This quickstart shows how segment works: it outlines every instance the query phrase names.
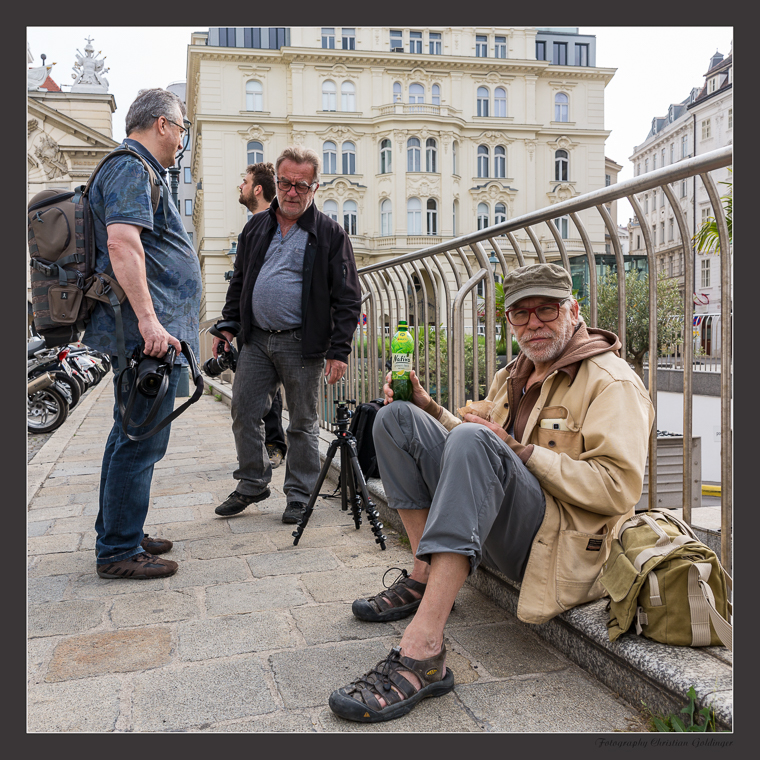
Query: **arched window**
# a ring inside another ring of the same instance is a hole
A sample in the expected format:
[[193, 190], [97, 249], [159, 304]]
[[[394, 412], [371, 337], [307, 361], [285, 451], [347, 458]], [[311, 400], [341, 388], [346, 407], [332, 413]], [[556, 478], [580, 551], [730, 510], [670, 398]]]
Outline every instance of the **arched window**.
[[485, 117], [489, 116], [489, 90], [485, 87], [482, 86], [477, 88], [477, 116], [483, 116]]
[[494, 223], [498, 224], [502, 223], [506, 221], [506, 208], [505, 204], [501, 203], [497, 203], [495, 206], [495, 212]]
[[400, 103], [402, 100], [402, 87], [400, 82], [394, 82], [393, 87], [393, 102], [396, 103], [396, 102]]
[[489, 177], [489, 148], [484, 145], [479, 145], [477, 151], [477, 176], [480, 178]]
[[390, 139], [383, 139], [380, 144], [380, 173], [389, 173], [392, 169], [392, 147]]
[[381, 204], [380, 208], [381, 214], [381, 236], [390, 236], [392, 233], [392, 203], [390, 199], [386, 198]]
[[555, 153], [555, 181], [567, 181], [569, 176], [569, 160], [567, 151], [563, 150], [557, 150]]
[[334, 82], [330, 80], [324, 80], [322, 87], [322, 111], [336, 111], [336, 86]]
[[412, 83], [409, 88], [409, 103], [424, 103], [424, 86], [418, 83]]
[[349, 235], [357, 235], [357, 205], [355, 201], [351, 200], [346, 200], [343, 204], [343, 224], [344, 228]]
[[323, 143], [323, 174], [335, 174], [337, 170], [336, 158], [337, 154], [336, 144], [330, 140]]
[[338, 218], [338, 206], [336, 201], [332, 200], [325, 200], [323, 207], [323, 213], [333, 220], [337, 222]]
[[507, 117], [507, 98], [505, 89], [501, 87], [497, 87], [494, 92], [494, 117]]
[[432, 96], [431, 100], [432, 104], [436, 105], [440, 105], [440, 86], [437, 84], [432, 84]]
[[438, 235], [438, 212], [436, 199], [427, 199], [426, 207], [427, 213], [427, 235]]
[[408, 139], [407, 144], [407, 172], [421, 172], [421, 161], [420, 140], [417, 138], [413, 137]]
[[569, 118], [568, 106], [569, 100], [567, 94], [560, 92], [555, 95], [555, 116], [554, 120], [557, 122], [568, 122]]
[[407, 203], [407, 235], [421, 235], [421, 201], [417, 198], [410, 198]]
[[434, 173], [437, 172], [437, 145], [436, 140], [432, 138], [428, 138], [426, 141], [426, 171]]
[[452, 142], [452, 173], [456, 175], [457, 173], [458, 175], [457, 156], [458, 143], [456, 140]]
[[559, 231], [561, 239], [567, 239], [569, 231], [569, 216], [562, 216], [553, 220], [555, 225]]
[[349, 81], [344, 81], [341, 86], [341, 111], [355, 111], [355, 85]]
[[251, 111], [263, 111], [263, 88], [260, 82], [255, 80], [251, 80], [246, 83], [246, 110]]
[[356, 151], [354, 143], [349, 141], [347, 141], [342, 144], [342, 170], [343, 174], [356, 174]]
[[495, 147], [494, 154], [494, 176], [497, 178], [506, 178], [506, 148], [500, 145]]
[[261, 142], [255, 141], [251, 141], [247, 143], [247, 164], [253, 164], [263, 162], [263, 147]]
[[477, 209], [477, 229], [480, 230], [485, 228], [489, 226], [489, 209], [487, 203], [479, 203]]

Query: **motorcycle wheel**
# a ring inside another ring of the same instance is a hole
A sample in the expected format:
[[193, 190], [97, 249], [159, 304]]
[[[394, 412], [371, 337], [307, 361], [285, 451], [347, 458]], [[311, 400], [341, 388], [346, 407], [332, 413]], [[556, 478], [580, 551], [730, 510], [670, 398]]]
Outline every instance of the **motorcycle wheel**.
[[81, 398], [82, 392], [78, 381], [69, 376], [67, 373], [60, 371], [54, 373], [56, 384], [62, 384], [66, 386], [67, 391], [66, 395], [71, 397], [67, 399], [70, 411], [77, 405]]
[[87, 387], [81, 375], [78, 371], [74, 374], [73, 378], [78, 385], [80, 389], [80, 397], [84, 394], [87, 389]]
[[54, 386], [51, 386], [28, 396], [28, 433], [46, 433], [51, 432], [61, 426], [68, 416], [69, 408], [65, 398]]

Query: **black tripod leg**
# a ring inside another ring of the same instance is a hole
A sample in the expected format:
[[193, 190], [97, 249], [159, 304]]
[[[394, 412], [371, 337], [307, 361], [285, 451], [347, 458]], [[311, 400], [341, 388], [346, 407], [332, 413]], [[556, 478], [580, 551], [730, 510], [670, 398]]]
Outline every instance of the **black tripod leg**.
[[[362, 495], [361, 500], [367, 513], [375, 539], [376, 543], [379, 543], [382, 550], [386, 549], [385, 543], [386, 537], [382, 532], [383, 525], [379, 520], [379, 514], [369, 496], [366, 481], [361, 470], [357, 455], [354, 447], [352, 445], [351, 456], [351, 463], [355, 477], [355, 481], [358, 485]], [[355, 508], [359, 509], [358, 502]]]
[[326, 476], [335, 453], [340, 443], [336, 438], [330, 445], [321, 471], [319, 477], [303, 515], [296, 529], [292, 534], [294, 538], [293, 546], [297, 545], [305, 529]]

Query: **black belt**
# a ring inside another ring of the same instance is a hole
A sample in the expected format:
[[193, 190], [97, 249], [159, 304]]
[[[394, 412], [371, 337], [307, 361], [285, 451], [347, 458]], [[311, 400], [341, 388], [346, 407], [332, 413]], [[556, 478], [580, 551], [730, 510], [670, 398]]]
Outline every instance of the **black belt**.
[[256, 326], [254, 325], [255, 329], [271, 334], [278, 334], [292, 332], [303, 329], [299, 326], [300, 327], [278, 330], [270, 330]]

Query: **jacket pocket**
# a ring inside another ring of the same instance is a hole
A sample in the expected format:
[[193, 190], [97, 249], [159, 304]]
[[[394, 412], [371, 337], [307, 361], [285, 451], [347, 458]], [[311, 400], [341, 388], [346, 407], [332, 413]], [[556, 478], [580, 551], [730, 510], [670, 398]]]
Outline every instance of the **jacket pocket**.
[[610, 547], [610, 534], [606, 525], [602, 533], [589, 533], [567, 530], [559, 532], [556, 577], [556, 601], [565, 610], [605, 595], [605, 590], [599, 581], [603, 566], [608, 556]]

